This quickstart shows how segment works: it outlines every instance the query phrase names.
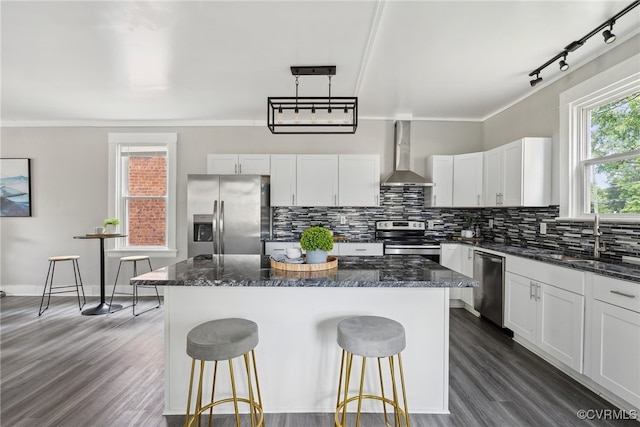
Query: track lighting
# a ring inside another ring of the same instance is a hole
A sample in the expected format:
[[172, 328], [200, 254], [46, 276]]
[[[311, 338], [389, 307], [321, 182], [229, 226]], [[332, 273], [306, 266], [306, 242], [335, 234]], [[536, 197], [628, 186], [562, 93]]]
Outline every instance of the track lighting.
[[559, 67], [561, 71], [565, 71], [569, 69], [569, 65], [566, 61], [566, 57], [567, 55], [565, 54], [563, 59], [559, 62]]
[[566, 61], [567, 54], [574, 51], [583, 46], [587, 40], [604, 29], [602, 35], [606, 44], [611, 44], [616, 40], [616, 36], [612, 32], [613, 26], [618, 19], [636, 7], [640, 5], [640, 0], [634, 1], [618, 13], [580, 39], [573, 41], [565, 47], [562, 51], [545, 63], [528, 74], [531, 77], [535, 76], [535, 78], [530, 81], [531, 88], [532, 87], [543, 81], [539, 74], [548, 66], [559, 60], [559, 67], [561, 71], [565, 71], [569, 69], [569, 65]]
[[604, 40], [605, 44], [610, 44], [614, 42], [616, 40], [616, 36], [612, 32], [613, 26], [615, 22], [613, 19], [610, 23], [610, 28], [606, 30], [602, 33]]
[[539, 73], [537, 73], [536, 76], [536, 78], [531, 80], [530, 83], [531, 87], [533, 87], [535, 86], [543, 80], [542, 77], [539, 76]]
[[[295, 97], [268, 97], [267, 125], [272, 133], [299, 134], [326, 134], [355, 133], [357, 127], [358, 109], [358, 97], [331, 97], [331, 77], [336, 74], [336, 66], [291, 66], [291, 72], [295, 77]], [[300, 75], [321, 75], [328, 76], [328, 97], [298, 97], [299, 79]], [[333, 118], [334, 108], [336, 113], [343, 112], [342, 120]]]

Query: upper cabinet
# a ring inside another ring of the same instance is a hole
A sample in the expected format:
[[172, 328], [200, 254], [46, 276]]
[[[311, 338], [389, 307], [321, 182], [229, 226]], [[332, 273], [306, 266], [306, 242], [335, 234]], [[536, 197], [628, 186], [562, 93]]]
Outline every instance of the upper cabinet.
[[247, 174], [270, 175], [270, 154], [209, 154], [207, 157], [207, 174]]
[[379, 155], [271, 155], [271, 206], [378, 206], [379, 202], [380, 184]]
[[297, 155], [297, 206], [338, 206], [338, 155]]
[[434, 185], [431, 190], [431, 197], [427, 196], [427, 204], [433, 207], [477, 207], [482, 206], [483, 176], [483, 152], [451, 155], [432, 155], [427, 158], [426, 171], [427, 179], [432, 181]]
[[530, 138], [521, 139], [486, 152], [484, 156], [484, 182], [485, 206], [546, 206], [550, 204], [551, 186], [551, 138]]
[[271, 201], [271, 206], [296, 206], [297, 178], [296, 179], [297, 167], [297, 156], [288, 154], [279, 155], [273, 154], [271, 158], [270, 193]]
[[460, 207], [478, 207], [483, 206], [482, 194], [483, 188], [483, 152], [455, 155], [453, 161], [453, 206]]
[[[453, 179], [454, 155], [432, 155], [427, 158], [426, 171], [426, 179], [430, 181], [434, 184], [431, 188], [430, 196], [427, 200], [427, 205], [433, 207], [449, 207], [453, 206]], [[424, 197], [430, 192], [426, 189]]]
[[341, 206], [379, 206], [380, 184], [379, 155], [339, 155], [338, 186], [338, 204]]

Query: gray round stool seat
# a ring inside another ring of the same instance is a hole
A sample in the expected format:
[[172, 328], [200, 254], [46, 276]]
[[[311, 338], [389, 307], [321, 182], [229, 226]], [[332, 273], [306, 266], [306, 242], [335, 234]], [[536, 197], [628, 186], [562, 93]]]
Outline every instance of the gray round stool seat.
[[[248, 405], [251, 427], [261, 427], [264, 423], [264, 415], [256, 365], [255, 348], [259, 342], [258, 325], [252, 321], [240, 318], [226, 318], [205, 322], [188, 331], [186, 353], [192, 358], [191, 375], [189, 386], [185, 427], [189, 427], [194, 425], [201, 426], [200, 418], [205, 411], [209, 411], [209, 427], [213, 418], [213, 407], [224, 404], [233, 404], [236, 422], [236, 427], [241, 427], [241, 420], [239, 408], [240, 403]], [[222, 361], [227, 361], [231, 388], [229, 397], [216, 397], [216, 378], [218, 371], [218, 363]], [[235, 377], [233, 360], [241, 357], [244, 361], [244, 369], [240, 370], [246, 375], [246, 393], [244, 397], [238, 395]], [[203, 375], [205, 368], [205, 362], [214, 362], [212, 385], [208, 388], [211, 392], [209, 403], [203, 403], [204, 386]], [[198, 385], [195, 391], [194, 414], [191, 415], [192, 392], [196, 368], [196, 361], [199, 361]]]
[[258, 330], [258, 325], [254, 322], [246, 319], [236, 318], [229, 318], [227, 319], [220, 319], [207, 322], [194, 327], [187, 335], [187, 354], [194, 359], [209, 361], [218, 361], [231, 359], [242, 355], [254, 349], [257, 345], [259, 341]]
[[401, 324], [391, 319], [375, 316], [360, 316], [343, 320], [338, 324], [337, 331], [337, 340], [340, 347], [353, 354], [368, 357], [386, 357], [400, 353], [406, 346], [405, 330]]
[[[339, 322], [337, 328], [337, 342], [342, 349], [342, 356], [335, 416], [335, 427], [345, 427], [348, 421], [347, 408], [350, 403], [357, 403], [357, 411], [355, 417], [355, 426], [359, 427], [363, 400], [368, 399], [381, 402], [385, 425], [390, 426], [390, 418], [393, 418], [393, 425], [409, 427], [410, 423], [408, 412], [401, 353], [406, 347], [405, 328], [397, 321], [383, 317], [375, 316], [359, 316], [345, 319]], [[377, 394], [365, 393], [365, 378], [367, 358], [376, 358], [379, 378]], [[361, 356], [361, 366], [358, 393], [350, 395], [349, 390], [349, 383], [352, 376], [351, 371], [354, 364], [354, 356]], [[387, 375], [383, 375], [382, 359], [387, 359], [388, 363]], [[390, 382], [391, 387], [386, 389], [391, 391], [391, 396], [387, 397], [385, 393], [385, 382]], [[400, 377], [401, 387], [398, 391], [396, 376]], [[388, 406], [392, 408], [392, 414], [388, 414]]]

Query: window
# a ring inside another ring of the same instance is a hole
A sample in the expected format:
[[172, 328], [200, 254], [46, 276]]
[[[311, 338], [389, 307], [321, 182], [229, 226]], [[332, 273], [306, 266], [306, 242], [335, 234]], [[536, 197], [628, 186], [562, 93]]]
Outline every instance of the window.
[[111, 159], [110, 166], [110, 213], [121, 220], [120, 231], [128, 237], [115, 241], [117, 251], [175, 251], [175, 159], [177, 134], [173, 133], [163, 134], [149, 134], [137, 133], [129, 134], [120, 133], [109, 135]]
[[581, 166], [585, 180], [585, 205], [583, 210], [587, 213], [614, 214], [640, 214], [640, 90], [629, 95], [605, 103], [597, 107], [583, 109], [582, 125], [585, 137]]
[[595, 213], [614, 221], [640, 221], [640, 71], [638, 67], [640, 57], [636, 56], [562, 93], [560, 99], [560, 216], [566, 218], [583, 219], [592, 218]]

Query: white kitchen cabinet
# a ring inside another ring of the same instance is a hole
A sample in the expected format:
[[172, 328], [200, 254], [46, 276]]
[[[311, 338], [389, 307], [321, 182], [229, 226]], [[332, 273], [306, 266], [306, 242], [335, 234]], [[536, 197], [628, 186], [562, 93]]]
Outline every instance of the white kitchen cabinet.
[[299, 242], [282, 242], [270, 241], [272, 242], [267, 241], [265, 244], [265, 255], [283, 255], [286, 253], [286, 249], [294, 247], [300, 247]]
[[505, 277], [505, 327], [511, 329], [518, 338], [527, 341], [576, 371], [582, 373], [583, 369], [584, 334], [584, 310], [585, 306], [584, 289], [584, 272], [517, 257], [508, 257], [507, 270]]
[[478, 152], [476, 153], [471, 153], [455, 155], [453, 159], [453, 206], [458, 207], [477, 207], [482, 206], [483, 178], [483, 164], [484, 152]]
[[296, 162], [297, 173], [296, 174], [297, 179], [296, 206], [338, 206], [338, 155], [298, 155]]
[[627, 281], [596, 275], [594, 275], [593, 294], [590, 319], [591, 323], [591, 346], [590, 351], [591, 359], [589, 375], [594, 381], [636, 407], [640, 409], [640, 283]]
[[[442, 243], [440, 247], [440, 264], [445, 267], [457, 272], [461, 272], [461, 257], [462, 245], [450, 243]], [[461, 288], [450, 288], [450, 299], [461, 299]]]
[[[472, 246], [466, 245], [461, 245], [461, 268], [460, 272], [466, 276], [473, 278], [474, 276], [474, 258], [475, 250]], [[470, 308], [474, 308], [474, 303], [473, 298], [474, 288], [461, 288], [461, 294], [460, 296], [463, 302]]]
[[297, 171], [297, 156], [285, 154], [283, 155], [277, 155], [273, 154], [271, 158], [270, 194], [271, 206], [296, 206], [297, 179], [296, 175]]
[[207, 157], [207, 174], [245, 174], [270, 175], [270, 154], [209, 154]]
[[[453, 206], [453, 179], [454, 155], [431, 155], [427, 158], [426, 169], [426, 179], [434, 184], [433, 187], [430, 188], [430, 196], [426, 204], [432, 207], [449, 207]], [[425, 194], [429, 193], [426, 189]]]
[[[379, 256], [383, 255], [383, 243], [351, 242], [334, 242], [334, 248], [327, 254], [334, 256]], [[269, 241], [265, 243], [265, 255], [280, 255], [285, 254], [287, 248], [295, 247], [300, 248], [300, 241], [294, 241], [282, 242], [278, 241]]]
[[341, 256], [348, 256], [352, 255], [359, 256], [379, 256], [383, 255], [383, 243], [369, 243], [347, 242], [341, 242], [333, 244], [338, 247], [338, 254]]
[[484, 206], [546, 206], [550, 204], [551, 188], [551, 138], [527, 137], [488, 151], [484, 153]]
[[338, 164], [338, 206], [379, 206], [380, 184], [380, 176], [379, 155], [339, 155]]

